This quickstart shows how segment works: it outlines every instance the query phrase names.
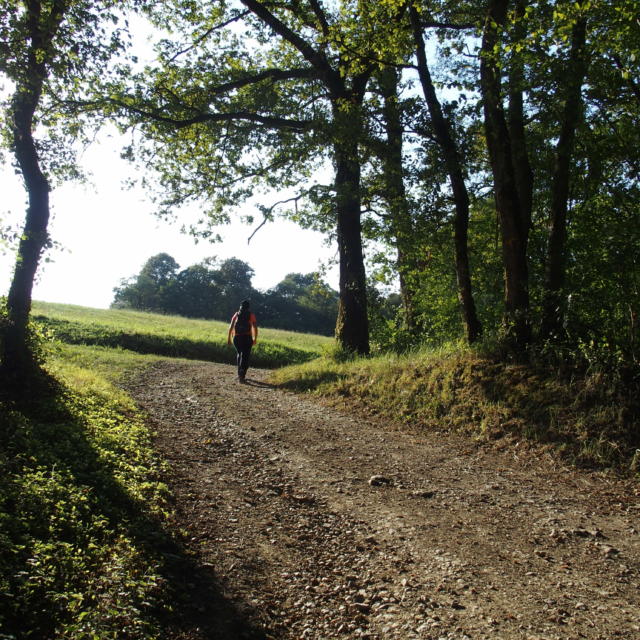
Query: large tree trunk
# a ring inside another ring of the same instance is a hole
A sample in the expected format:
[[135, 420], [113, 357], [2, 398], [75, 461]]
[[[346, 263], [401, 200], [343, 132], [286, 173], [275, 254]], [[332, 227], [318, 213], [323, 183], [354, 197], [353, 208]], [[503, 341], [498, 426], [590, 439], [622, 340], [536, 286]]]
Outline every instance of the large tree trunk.
[[411, 258], [414, 232], [412, 219], [404, 182], [404, 174], [402, 148], [403, 144], [403, 131], [398, 103], [398, 73], [394, 68], [386, 67], [379, 73], [379, 81], [383, 99], [383, 113], [387, 138], [387, 143], [382, 157], [384, 168], [385, 197], [391, 218], [391, 227], [395, 242], [397, 254], [397, 265], [405, 326], [410, 332], [419, 330], [415, 309], [416, 290], [411, 281], [415, 278], [416, 264]]
[[566, 268], [567, 219], [571, 162], [574, 146], [576, 128], [582, 114], [581, 90], [587, 68], [587, 61], [585, 53], [586, 29], [586, 19], [581, 19], [573, 26], [572, 41], [566, 76], [565, 101], [557, 147], [552, 187], [552, 196], [550, 218], [551, 223], [545, 277], [545, 293], [541, 337], [549, 338], [561, 332], [563, 314], [562, 291], [564, 285]]
[[340, 106], [336, 101], [333, 108], [335, 133], [334, 150], [337, 228], [337, 238], [339, 254], [339, 290], [340, 296], [336, 332], [336, 337], [340, 345], [346, 349], [362, 355], [369, 354], [369, 334], [367, 308], [366, 279], [362, 241], [361, 224], [360, 163], [358, 155], [359, 127], [353, 116], [342, 111]]
[[[367, 83], [373, 67], [352, 76], [340, 59], [336, 66], [328, 59], [324, 48], [316, 50], [300, 33], [295, 32], [274, 14], [266, 3], [255, 0], [241, 0], [244, 5], [283, 38], [296, 48], [318, 72], [320, 79], [328, 90], [333, 111], [332, 136], [334, 153], [337, 227], [340, 267], [340, 298], [336, 331], [336, 337], [341, 346], [356, 353], [365, 354], [369, 353], [369, 339], [366, 286], [361, 230], [360, 187], [360, 161], [358, 155], [358, 145], [362, 132], [360, 111]], [[314, 2], [312, 6], [314, 15], [319, 19], [326, 34], [328, 27], [327, 17], [320, 3]], [[290, 3], [293, 14], [300, 17], [301, 8], [295, 3]]]
[[460, 155], [451, 131], [450, 125], [443, 113], [429, 70], [419, 17], [415, 7], [410, 5], [410, 14], [414, 37], [419, 76], [430, 115], [435, 136], [442, 152], [453, 195], [456, 210], [454, 230], [455, 260], [459, 299], [468, 342], [472, 343], [482, 334], [482, 327], [477, 315], [472, 288], [468, 251], [469, 198], [464, 179]]
[[519, 198], [516, 174], [514, 168], [511, 141], [503, 106], [499, 62], [496, 56], [496, 51], [499, 40], [499, 31], [504, 27], [509, 0], [490, 0], [489, 13], [484, 29], [482, 44], [480, 70], [480, 85], [483, 103], [486, 138], [494, 183], [494, 195], [500, 224], [505, 278], [505, 322], [507, 334], [517, 352], [523, 355], [531, 338], [528, 280], [527, 247], [528, 228], [525, 223]]

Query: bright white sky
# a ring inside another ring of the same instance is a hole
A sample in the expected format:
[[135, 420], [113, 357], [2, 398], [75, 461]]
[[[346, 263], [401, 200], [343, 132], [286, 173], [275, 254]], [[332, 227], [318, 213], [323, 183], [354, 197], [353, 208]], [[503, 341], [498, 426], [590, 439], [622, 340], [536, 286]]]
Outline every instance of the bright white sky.
[[[68, 303], [106, 309], [113, 300], [113, 289], [121, 280], [137, 274], [148, 258], [161, 252], [169, 253], [183, 269], [213, 255], [221, 259], [236, 257], [248, 263], [256, 271], [252, 281], [254, 288], [265, 290], [277, 284], [290, 272], [309, 273], [336, 257], [336, 247], [327, 247], [321, 234], [303, 229], [288, 221], [280, 220], [262, 227], [247, 246], [247, 239], [262, 219], [261, 214], [248, 205], [244, 212], [255, 214], [256, 224], [249, 228], [238, 220], [218, 230], [224, 243], [195, 242], [191, 236], [180, 233], [182, 224], [198, 217], [195, 211], [178, 212], [176, 225], [161, 221], [153, 215], [154, 205], [140, 189], [130, 190], [122, 186], [124, 181], [132, 176], [133, 166], [119, 157], [120, 143], [105, 136], [85, 152], [80, 163], [92, 174], [91, 185], [68, 184], [51, 192], [52, 219], [49, 228], [52, 239], [61, 246], [48, 252], [49, 262], [42, 261], [33, 293], [33, 300]], [[0, 226], [22, 230], [26, 208], [26, 193], [19, 178], [9, 166], [3, 168], [0, 163]], [[151, 42], [156, 36], [140, 16], [129, 16], [134, 29], [136, 53], [141, 60], [153, 58]], [[5, 295], [9, 289], [15, 258], [13, 253], [4, 251], [0, 244], [0, 295]], [[334, 266], [327, 274], [327, 284], [338, 290], [338, 269]], [[275, 202], [291, 196], [274, 193], [271, 200]]]
[[[88, 149], [83, 158], [83, 165], [93, 171], [92, 185], [68, 184], [51, 192], [53, 218], [50, 225], [51, 238], [62, 246], [47, 253], [52, 262], [42, 262], [33, 294], [34, 300], [68, 303], [106, 309], [113, 300], [113, 289], [124, 278], [136, 275], [149, 257], [161, 252], [169, 253], [184, 268], [212, 255], [222, 259], [236, 257], [248, 263], [255, 271], [253, 287], [264, 290], [276, 285], [290, 272], [306, 273], [317, 270], [320, 264], [334, 258], [337, 248], [325, 246], [322, 234], [305, 230], [290, 222], [282, 220], [263, 226], [247, 246], [247, 240], [255, 227], [249, 227], [237, 221], [218, 230], [224, 243], [195, 242], [193, 237], [179, 233], [181, 223], [192, 218], [187, 210], [179, 215], [175, 225], [158, 220], [153, 214], [153, 205], [140, 189], [127, 190], [122, 182], [132, 174], [133, 166], [119, 157], [119, 146], [116, 140], [106, 139]], [[9, 166], [0, 171], [0, 224], [21, 229], [24, 222], [26, 195], [20, 179]], [[0, 296], [8, 293], [15, 257], [6, 251], [0, 254]], [[332, 268], [328, 274], [328, 283], [337, 290], [337, 268]], [[247, 213], [254, 213], [258, 221], [263, 220], [259, 212], [246, 209]], [[273, 202], [282, 198], [274, 193]]]

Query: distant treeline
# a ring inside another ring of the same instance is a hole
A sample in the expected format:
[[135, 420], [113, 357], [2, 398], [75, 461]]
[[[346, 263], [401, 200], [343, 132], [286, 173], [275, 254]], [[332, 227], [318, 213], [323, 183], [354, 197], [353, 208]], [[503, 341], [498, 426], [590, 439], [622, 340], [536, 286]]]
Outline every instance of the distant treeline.
[[338, 293], [321, 281], [317, 274], [306, 274], [292, 273], [273, 288], [263, 292], [253, 288], [252, 281], [254, 270], [242, 260], [235, 258], [220, 261], [212, 257], [181, 270], [175, 259], [166, 253], [160, 253], [147, 260], [139, 274], [124, 280], [114, 290], [113, 308], [126, 308], [172, 314], [188, 317], [229, 321], [243, 299], [249, 299], [261, 325], [275, 328], [314, 333], [324, 335], [333, 335], [336, 325]]

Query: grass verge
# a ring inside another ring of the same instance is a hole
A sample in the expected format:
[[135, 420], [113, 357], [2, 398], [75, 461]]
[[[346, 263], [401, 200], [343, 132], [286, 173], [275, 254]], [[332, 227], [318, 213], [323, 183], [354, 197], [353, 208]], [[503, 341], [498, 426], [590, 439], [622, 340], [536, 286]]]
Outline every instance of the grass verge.
[[0, 399], [0, 422], [2, 434], [0, 449], [0, 625], [2, 638], [147, 639], [159, 637], [155, 613], [162, 600], [163, 587], [161, 543], [166, 537], [161, 527], [167, 511], [166, 490], [160, 479], [160, 467], [151, 447], [150, 434], [130, 398], [113, 384], [115, 379], [147, 363], [148, 359], [130, 354], [64, 347], [49, 359], [46, 392], [32, 399], [26, 408]]
[[369, 410], [390, 420], [408, 423], [418, 428], [463, 433], [476, 438], [490, 440], [510, 434], [516, 438], [550, 446], [575, 463], [600, 468], [613, 468], [636, 472], [640, 471], [640, 398], [622, 386], [617, 386], [600, 374], [561, 378], [554, 372], [529, 366], [505, 363], [461, 345], [451, 345], [437, 350], [424, 350], [405, 356], [384, 356], [341, 363], [325, 358], [301, 365], [283, 368], [271, 374], [275, 383], [289, 389], [312, 392], [362, 405]]

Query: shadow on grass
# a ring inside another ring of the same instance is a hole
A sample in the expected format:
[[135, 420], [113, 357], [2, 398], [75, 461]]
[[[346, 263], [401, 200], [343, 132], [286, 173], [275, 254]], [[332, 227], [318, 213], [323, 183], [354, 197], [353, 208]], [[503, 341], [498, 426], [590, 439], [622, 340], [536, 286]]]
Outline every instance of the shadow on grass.
[[573, 463], [590, 468], [615, 468], [621, 470], [634, 468], [634, 457], [640, 446], [640, 406], [638, 389], [632, 390], [604, 377], [581, 374], [570, 378], [528, 365], [505, 365], [500, 362], [477, 378], [485, 398], [504, 409], [504, 418], [492, 427], [498, 437], [506, 431], [539, 443], [552, 445]]
[[[0, 636], [19, 639], [58, 637], [62, 628], [75, 630], [64, 637], [147, 638], [159, 629], [162, 639], [176, 638], [229, 640], [266, 638], [266, 631], [256, 622], [260, 615], [246, 603], [233, 602], [224, 596], [224, 585], [212, 569], [200, 565], [184, 548], [168, 524], [151, 513], [144, 501], [129, 494], [115, 474], [118, 456], [123, 456], [116, 441], [110, 445], [90, 433], [81, 413], [69, 400], [70, 393], [56, 381], [43, 375], [30, 394], [15, 398], [0, 397], [0, 426], [2, 433], [0, 453], [0, 549]], [[125, 542], [121, 557], [111, 558], [111, 552], [124, 537]], [[144, 582], [154, 570], [159, 577], [151, 588], [144, 588]]]

